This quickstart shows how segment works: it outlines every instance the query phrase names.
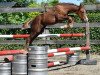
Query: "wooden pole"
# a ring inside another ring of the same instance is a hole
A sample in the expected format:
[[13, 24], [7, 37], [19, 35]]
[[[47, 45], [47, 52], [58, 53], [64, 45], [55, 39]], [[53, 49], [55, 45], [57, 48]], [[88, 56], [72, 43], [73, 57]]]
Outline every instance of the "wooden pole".
[[[86, 25], [86, 46], [89, 47], [90, 47], [90, 33], [89, 26], [89, 22], [87, 22]], [[90, 58], [90, 51], [88, 50], [86, 50], [86, 59], [89, 60]]]

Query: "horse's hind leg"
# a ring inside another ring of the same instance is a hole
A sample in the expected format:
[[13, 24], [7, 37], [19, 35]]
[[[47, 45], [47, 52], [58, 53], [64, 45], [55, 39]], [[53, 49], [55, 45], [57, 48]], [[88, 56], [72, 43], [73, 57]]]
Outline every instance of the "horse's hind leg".
[[31, 34], [26, 40], [25, 46], [25, 50], [28, 50], [29, 46], [33, 45], [32, 44], [32, 38], [34, 37], [35, 38], [34, 34], [33, 37]]
[[32, 43], [35, 38], [40, 34], [36, 32], [32, 32], [30, 35], [29, 40], [28, 38], [29, 46], [32, 46]]
[[30, 45], [31, 47], [33, 40], [40, 34], [32, 33], [31, 32], [30, 37], [29, 36], [26, 40], [25, 46], [25, 50], [29, 50], [28, 49]]
[[44, 28], [47, 26], [44, 26], [37, 31], [39, 32], [31, 32], [30, 36], [28, 42], [29, 40], [29, 46], [31, 46], [33, 41], [38, 35], [43, 33], [44, 32]]

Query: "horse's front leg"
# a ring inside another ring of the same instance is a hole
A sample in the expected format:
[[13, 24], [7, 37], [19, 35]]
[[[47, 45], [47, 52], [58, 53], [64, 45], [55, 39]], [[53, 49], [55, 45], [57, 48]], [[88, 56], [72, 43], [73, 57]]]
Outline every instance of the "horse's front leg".
[[72, 17], [68, 16], [64, 16], [66, 17], [64, 18], [68, 20], [68, 23], [65, 25], [60, 27], [63, 28], [72, 28], [74, 23], [74, 19], [73, 21]]
[[73, 27], [74, 21], [72, 17], [68, 16], [68, 21], [67, 25], [71, 28]]
[[37, 33], [31, 33], [29, 37], [26, 39], [25, 50], [28, 50], [29, 46], [31, 46], [33, 41], [38, 35], [35, 34]]

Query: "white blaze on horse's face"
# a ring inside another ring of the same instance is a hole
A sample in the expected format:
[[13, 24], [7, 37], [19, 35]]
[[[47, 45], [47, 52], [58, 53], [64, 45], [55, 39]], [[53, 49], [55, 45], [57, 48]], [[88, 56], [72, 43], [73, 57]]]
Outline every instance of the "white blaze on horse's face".
[[85, 22], [88, 22], [88, 18], [85, 10], [81, 11], [83, 15], [83, 18]]
[[80, 9], [77, 14], [78, 14], [82, 21], [87, 22], [88, 22], [88, 18], [86, 12], [87, 11], [83, 8], [80, 8]]

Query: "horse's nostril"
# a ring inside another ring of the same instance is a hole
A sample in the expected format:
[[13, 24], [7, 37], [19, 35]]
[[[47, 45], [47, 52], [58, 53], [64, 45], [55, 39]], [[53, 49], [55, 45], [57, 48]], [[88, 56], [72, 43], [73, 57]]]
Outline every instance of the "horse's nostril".
[[84, 22], [88, 22], [88, 19], [85, 19]]

